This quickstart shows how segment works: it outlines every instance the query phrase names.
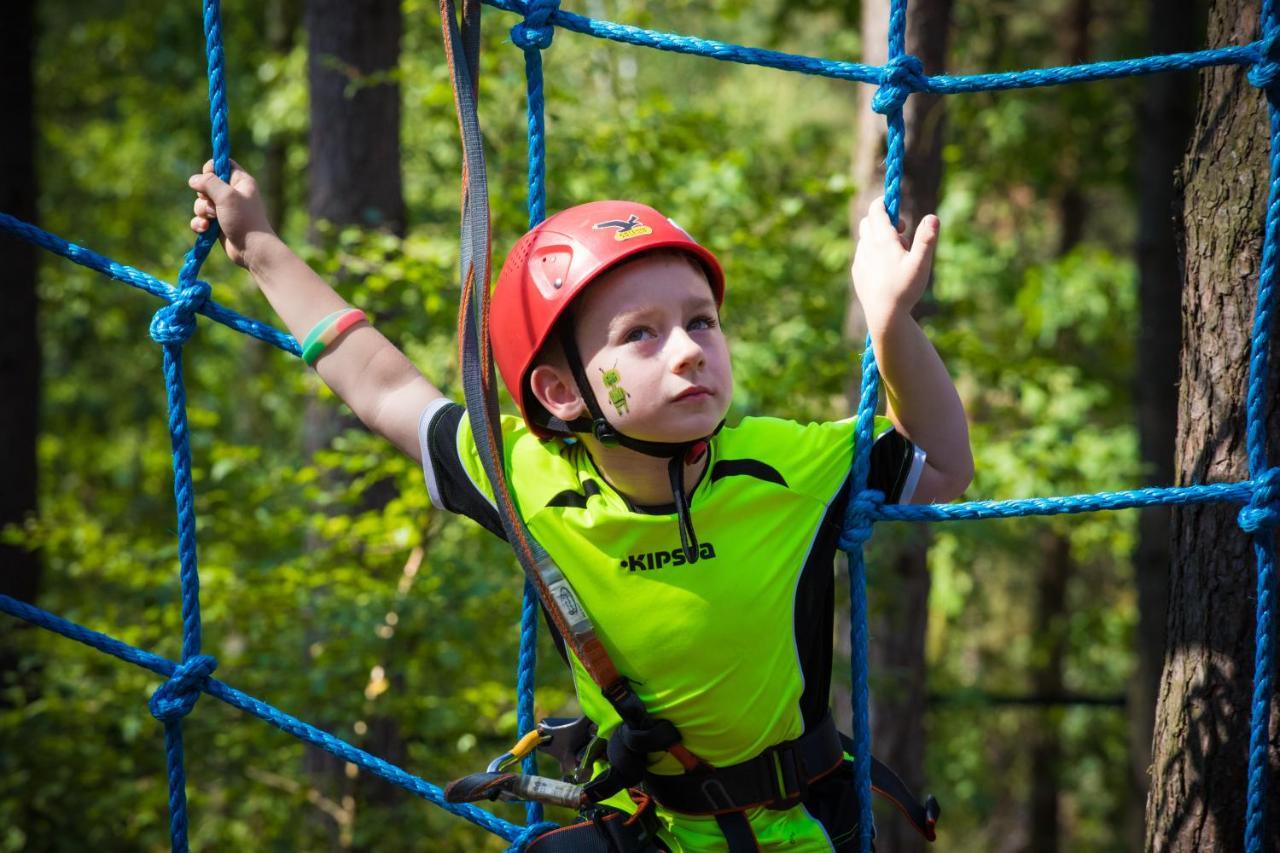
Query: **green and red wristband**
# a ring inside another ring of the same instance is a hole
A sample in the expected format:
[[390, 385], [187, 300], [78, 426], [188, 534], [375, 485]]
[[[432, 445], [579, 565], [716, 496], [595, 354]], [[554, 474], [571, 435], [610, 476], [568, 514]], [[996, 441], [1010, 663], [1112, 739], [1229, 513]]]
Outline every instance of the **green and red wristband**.
[[347, 330], [357, 323], [366, 320], [366, 316], [361, 309], [347, 308], [332, 313], [318, 322], [306, 336], [300, 345], [302, 361], [309, 366], [313, 365], [330, 343]]

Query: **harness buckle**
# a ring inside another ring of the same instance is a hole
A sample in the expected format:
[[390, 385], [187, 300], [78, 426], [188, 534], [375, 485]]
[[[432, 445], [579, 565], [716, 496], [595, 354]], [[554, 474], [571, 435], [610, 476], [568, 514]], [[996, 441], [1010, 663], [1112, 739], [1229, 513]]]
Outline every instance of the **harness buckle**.
[[722, 811], [729, 811], [736, 808], [736, 803], [730, 795], [721, 780], [712, 776], [703, 780], [700, 785], [701, 790], [712, 810], [717, 812]]
[[774, 778], [775, 801], [767, 807], [771, 809], [788, 809], [805, 796], [809, 787], [802, 761], [794, 744], [770, 750], [771, 762]]

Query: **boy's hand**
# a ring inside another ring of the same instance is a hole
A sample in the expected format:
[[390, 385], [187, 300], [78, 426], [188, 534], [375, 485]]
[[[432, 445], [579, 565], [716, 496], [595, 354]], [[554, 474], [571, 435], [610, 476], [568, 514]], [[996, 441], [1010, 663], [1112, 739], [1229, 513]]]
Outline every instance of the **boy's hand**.
[[200, 233], [206, 232], [215, 219], [221, 228], [219, 238], [230, 261], [249, 269], [252, 249], [264, 237], [275, 237], [267, 218], [265, 208], [253, 178], [233, 161], [230, 183], [223, 182], [213, 171], [213, 161], [209, 160], [204, 166], [202, 173], [190, 177], [187, 184], [198, 193], [193, 207], [194, 217], [189, 224], [193, 231]]
[[851, 271], [857, 296], [862, 305], [869, 326], [873, 331], [883, 327], [897, 314], [909, 314], [921, 297], [927, 285], [940, 226], [938, 218], [931, 214], [924, 217], [917, 228], [913, 244], [908, 246], [905, 239], [890, 222], [881, 197], [872, 202], [867, 215], [859, 224], [859, 238]]

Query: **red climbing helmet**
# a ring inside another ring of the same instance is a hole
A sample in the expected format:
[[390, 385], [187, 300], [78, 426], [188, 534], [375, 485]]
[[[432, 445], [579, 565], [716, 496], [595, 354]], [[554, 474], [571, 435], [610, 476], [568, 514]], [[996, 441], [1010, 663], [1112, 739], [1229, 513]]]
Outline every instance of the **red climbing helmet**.
[[490, 336], [495, 361], [502, 377], [527, 423], [542, 438], [552, 434], [532, 417], [526, 380], [535, 358], [566, 309], [581, 291], [608, 269], [643, 252], [666, 248], [687, 252], [702, 264], [718, 305], [723, 302], [724, 274], [715, 256], [692, 239], [684, 230], [650, 206], [624, 201], [597, 201], [576, 206], [549, 217], [521, 238], [506, 258], [491, 301]]

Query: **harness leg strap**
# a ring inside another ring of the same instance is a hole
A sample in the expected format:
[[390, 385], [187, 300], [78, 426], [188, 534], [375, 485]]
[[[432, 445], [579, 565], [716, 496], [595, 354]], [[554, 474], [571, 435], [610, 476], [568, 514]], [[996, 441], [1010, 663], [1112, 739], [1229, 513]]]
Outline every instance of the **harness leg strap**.
[[715, 815], [715, 819], [727, 843], [727, 853], [759, 853], [760, 847], [748, 820], [744, 812], [739, 811]]

